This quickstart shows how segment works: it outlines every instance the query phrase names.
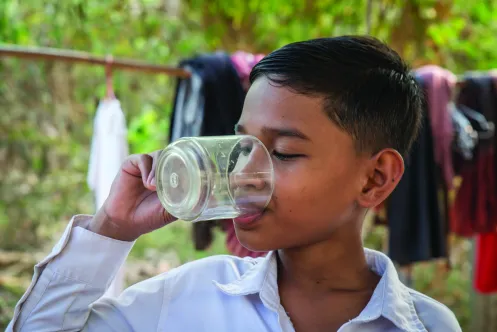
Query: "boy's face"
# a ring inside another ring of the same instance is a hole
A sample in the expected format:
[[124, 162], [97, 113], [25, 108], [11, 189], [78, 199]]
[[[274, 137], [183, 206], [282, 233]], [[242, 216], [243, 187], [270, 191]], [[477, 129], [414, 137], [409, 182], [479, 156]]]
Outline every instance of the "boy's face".
[[266, 210], [260, 219], [249, 224], [235, 223], [236, 233], [241, 243], [250, 249], [263, 251], [304, 246], [330, 239], [333, 232], [342, 227], [350, 227], [359, 228], [354, 220], [359, 220], [361, 211], [357, 204], [368, 182], [368, 173], [371, 169], [370, 164], [371, 156], [362, 156], [356, 152], [352, 138], [333, 123], [324, 112], [321, 98], [310, 97], [294, 93], [287, 89], [273, 86], [266, 78], [259, 78], [252, 86], [247, 95], [238, 128], [238, 134], [249, 134], [257, 137], [265, 144], [273, 158], [275, 181], [274, 194]]

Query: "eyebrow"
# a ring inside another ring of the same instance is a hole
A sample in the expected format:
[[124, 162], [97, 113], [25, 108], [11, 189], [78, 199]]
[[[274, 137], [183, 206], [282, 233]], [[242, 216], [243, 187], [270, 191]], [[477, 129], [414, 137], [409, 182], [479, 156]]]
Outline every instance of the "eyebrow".
[[[300, 139], [308, 141], [311, 139], [300, 131], [294, 128], [279, 128], [263, 126], [262, 130], [263, 133], [268, 133], [281, 137], [287, 137]], [[247, 132], [244, 126], [240, 124], [236, 124], [238, 125], [235, 125], [235, 132], [243, 134], [246, 134]]]

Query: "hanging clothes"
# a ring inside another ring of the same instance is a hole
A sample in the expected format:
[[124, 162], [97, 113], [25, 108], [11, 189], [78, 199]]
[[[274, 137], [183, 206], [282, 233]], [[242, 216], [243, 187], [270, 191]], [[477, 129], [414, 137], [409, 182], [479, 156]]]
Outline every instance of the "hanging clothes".
[[497, 162], [496, 158], [497, 140], [495, 133], [495, 124], [497, 120], [497, 75], [467, 75], [464, 80], [464, 84], [459, 97], [459, 102], [465, 106], [470, 120], [479, 133], [479, 142], [473, 163], [465, 163], [460, 174], [463, 180], [452, 211], [454, 222], [453, 228], [461, 235], [470, 236], [477, 234], [475, 251], [474, 286], [477, 291], [484, 294], [489, 294], [497, 292], [497, 179], [496, 172]]
[[416, 75], [420, 77], [425, 82], [428, 107], [428, 111], [434, 144], [435, 161], [440, 167], [443, 173], [443, 177], [445, 184], [448, 189], [452, 189], [454, 174], [452, 160], [452, 143], [454, 132], [450, 104], [457, 78], [454, 74], [447, 70], [438, 66], [432, 65], [427, 65], [415, 70]]
[[248, 91], [250, 84], [249, 79], [250, 73], [252, 69], [257, 63], [263, 59], [265, 55], [261, 54], [252, 54], [247, 52], [241, 51], [237, 51], [231, 55], [231, 60], [238, 74], [244, 90]]
[[[180, 66], [191, 72], [191, 79], [178, 79], [169, 136], [171, 141], [187, 136], [213, 136], [234, 134], [234, 128], [240, 117], [246, 92], [242, 85], [242, 80], [247, 79], [253, 64], [243, 63], [244, 59], [255, 60], [246, 54], [236, 53], [231, 57], [222, 51], [212, 54], [204, 54], [194, 58], [181, 61]], [[197, 223], [193, 224], [193, 239], [196, 250], [205, 250], [213, 241], [213, 227], [220, 225], [227, 234], [227, 248], [234, 255], [243, 257], [248, 256], [254, 257], [259, 255], [244, 248], [238, 241], [235, 234], [232, 220], [222, 220]]]
[[90, 188], [94, 192], [96, 210], [101, 207], [109, 194], [112, 183], [117, 174], [120, 169], [122, 163], [129, 153], [126, 122], [120, 103], [116, 98], [112, 100], [102, 100], [99, 104], [94, 118], [93, 133], [90, 155], [87, 181]]
[[[434, 140], [432, 133], [431, 113], [428, 106], [425, 112], [419, 135], [410, 153], [405, 162], [405, 172], [398, 185], [389, 198], [386, 205], [386, 212], [389, 230], [389, 255], [393, 261], [402, 266], [422, 261], [447, 257], [447, 230], [438, 199], [438, 189], [443, 186], [442, 176], [437, 171], [437, 164], [435, 159]], [[431, 80], [424, 81], [425, 75], [418, 75], [417, 79], [425, 91], [431, 89]]]
[[478, 134], [478, 144], [474, 152], [474, 157], [472, 161], [462, 163], [458, 168], [462, 181], [451, 210], [451, 230], [458, 235], [469, 237], [479, 233], [486, 233], [497, 232], [497, 184], [496, 171], [497, 163], [495, 153], [497, 143], [495, 133], [495, 125], [497, 105], [497, 94], [491, 76], [467, 75], [464, 80], [458, 98], [458, 107], [468, 119]]
[[[495, 192], [497, 193], [497, 175], [495, 175], [497, 166], [497, 135], [495, 131], [497, 124], [497, 68], [489, 73], [489, 77], [492, 83], [491, 85], [492, 97], [493, 95], [491, 106], [487, 111], [489, 117], [489, 121], [493, 123], [494, 136], [493, 134], [494, 165], [495, 167], [493, 168], [494, 172], [495, 186]], [[496, 202], [497, 200], [497, 195], [496, 196]]]
[[188, 79], [178, 79], [171, 121], [170, 136], [171, 142], [183, 136], [206, 136], [234, 134], [234, 127], [241, 114], [245, 93], [242, 87], [237, 73], [231, 62], [230, 56], [222, 51], [211, 54], [204, 54], [181, 62], [180, 67], [187, 69], [192, 73], [192, 77]]
[[455, 173], [457, 173], [456, 166], [461, 163], [472, 160], [475, 148], [476, 148], [478, 140], [478, 133], [473, 127], [470, 121], [463, 110], [458, 109], [453, 102], [451, 106], [452, 110], [452, 115], [454, 130], [454, 145], [453, 143], [454, 154], [453, 158], [454, 162]]
[[203, 82], [199, 74], [196, 73], [191, 66], [185, 64], [184, 69], [188, 70], [191, 74], [190, 79], [182, 79], [178, 81], [176, 92], [175, 103], [173, 111], [173, 116], [171, 120], [170, 137], [170, 141], [173, 142], [182, 137], [193, 137], [200, 136], [201, 133], [204, 115], [204, 95], [202, 92]]
[[497, 293], [497, 232], [491, 233], [481, 234], [476, 237], [476, 248], [474, 280], [474, 286], [477, 291], [484, 294]]
[[[116, 99], [104, 99], [98, 105], [94, 121], [87, 181], [90, 188], [94, 194], [96, 211], [102, 206], [109, 194], [113, 181], [120, 169], [122, 163], [129, 153], [129, 148], [127, 138], [127, 130], [125, 116], [121, 108], [120, 102]], [[124, 277], [125, 273], [123, 265], [117, 274], [106, 293], [105, 296], [118, 297], [124, 288]]]

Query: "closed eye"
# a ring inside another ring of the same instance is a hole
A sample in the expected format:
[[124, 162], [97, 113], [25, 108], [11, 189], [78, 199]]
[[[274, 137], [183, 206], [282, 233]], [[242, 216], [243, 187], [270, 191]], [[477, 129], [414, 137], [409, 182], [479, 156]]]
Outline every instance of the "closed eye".
[[273, 153], [274, 156], [278, 159], [283, 161], [287, 161], [295, 159], [301, 157], [305, 156], [301, 154], [283, 154], [278, 152], [274, 150]]

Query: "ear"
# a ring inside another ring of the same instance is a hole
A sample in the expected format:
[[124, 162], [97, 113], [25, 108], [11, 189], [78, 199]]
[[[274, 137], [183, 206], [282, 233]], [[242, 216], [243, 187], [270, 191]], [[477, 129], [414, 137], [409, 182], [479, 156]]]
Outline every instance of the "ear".
[[372, 157], [366, 165], [366, 179], [365, 179], [361, 194], [358, 200], [359, 205], [365, 208], [371, 208], [381, 203], [388, 197], [398, 184], [404, 172], [404, 162], [402, 157], [395, 149], [384, 149]]

